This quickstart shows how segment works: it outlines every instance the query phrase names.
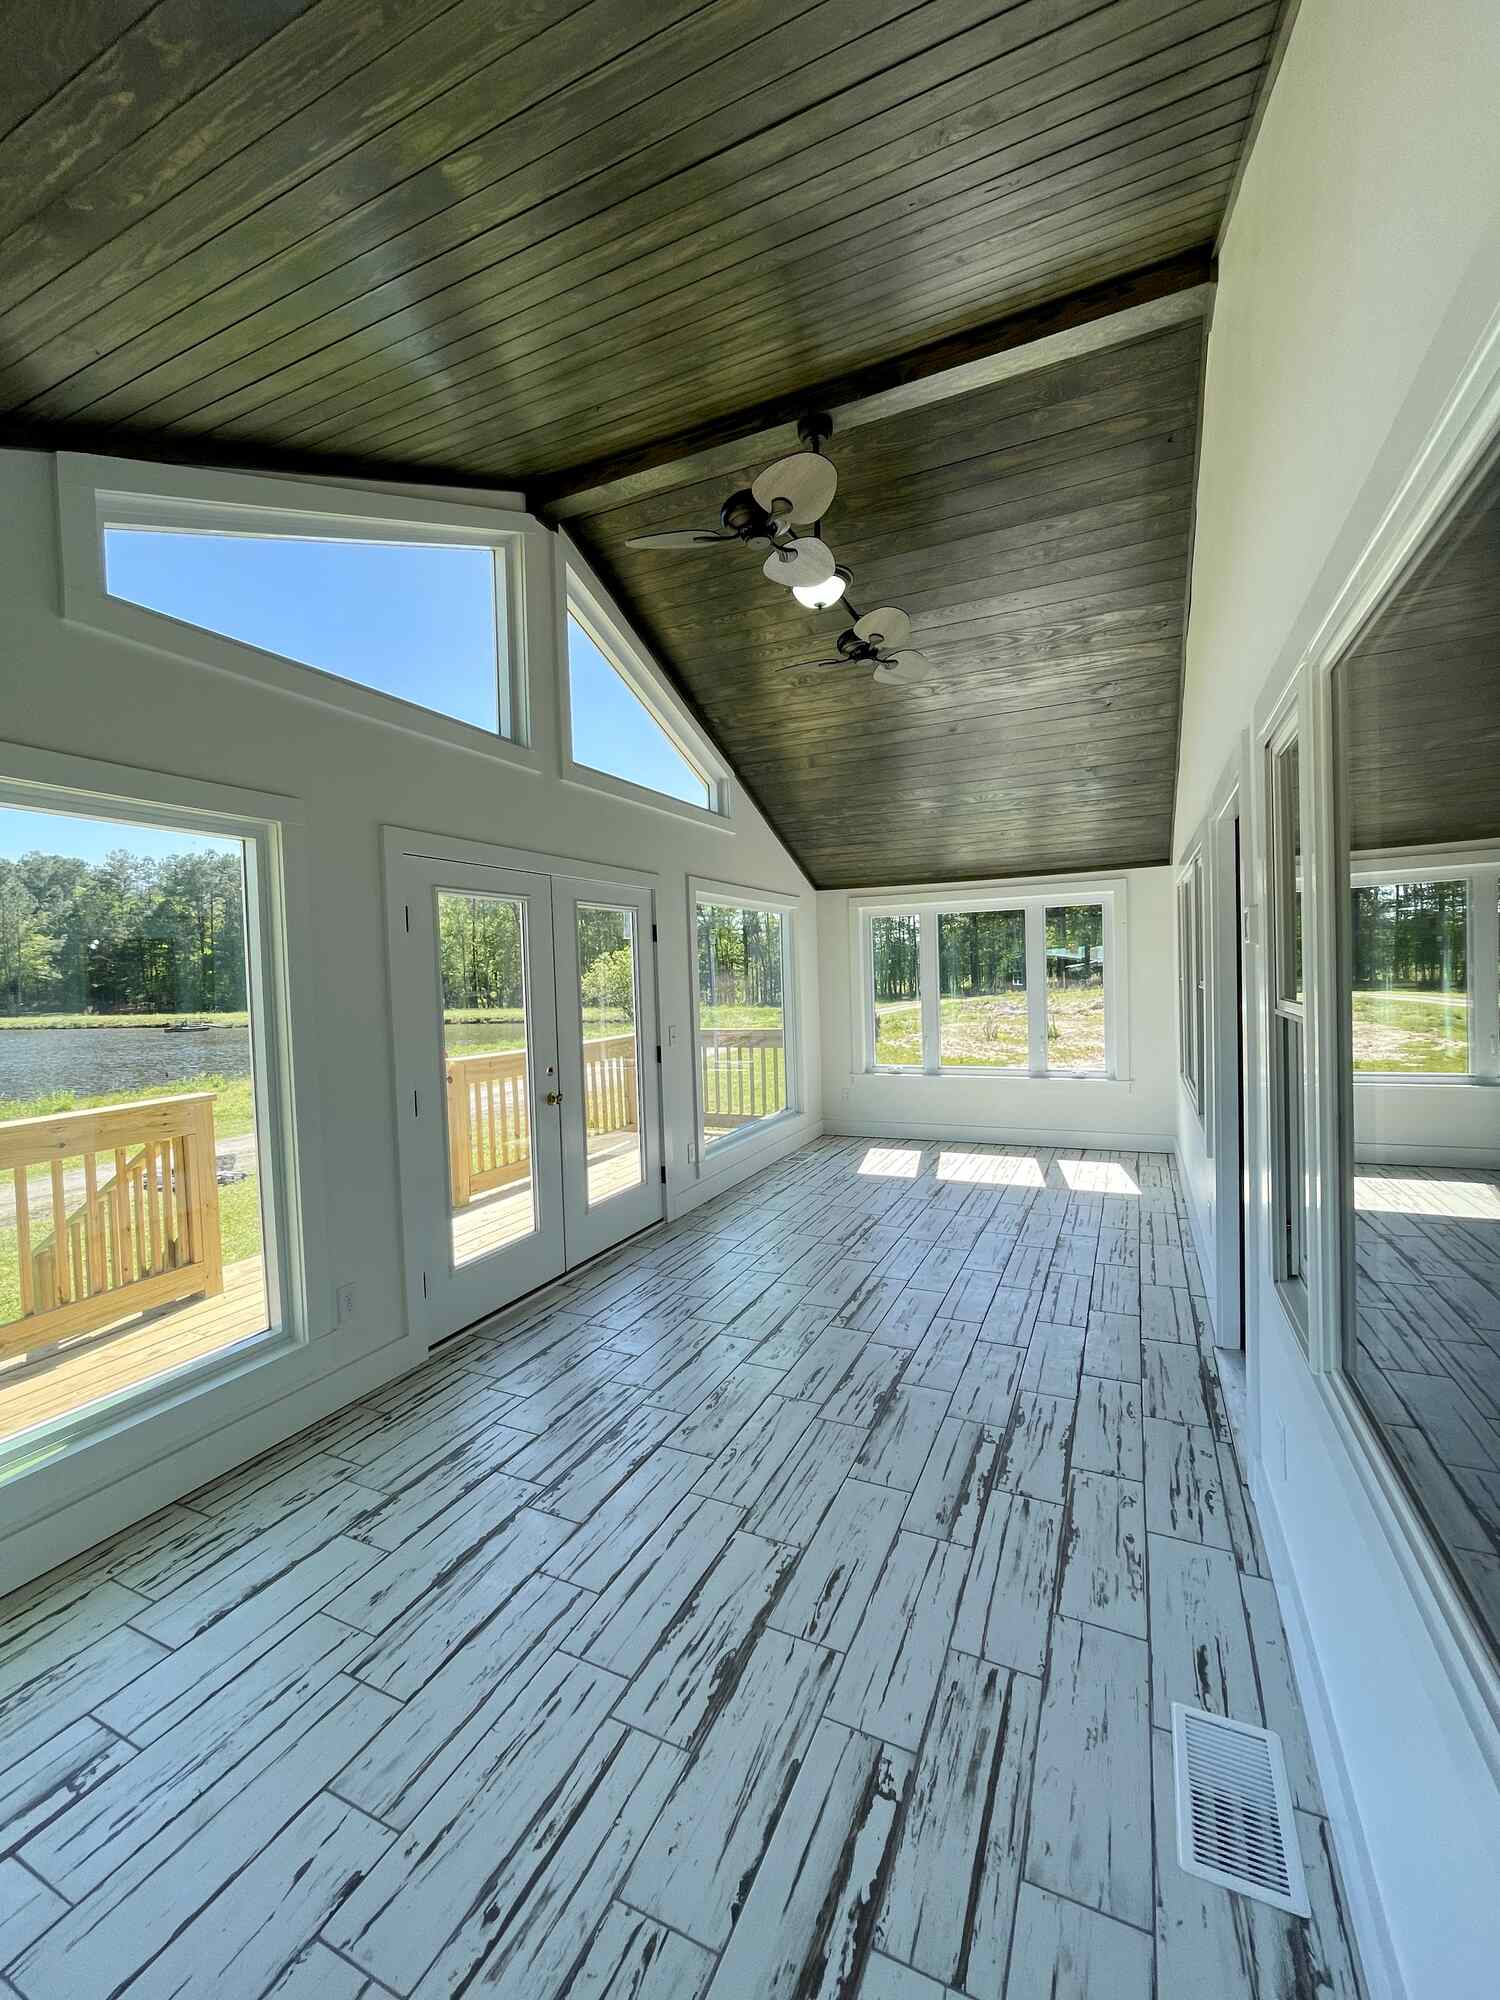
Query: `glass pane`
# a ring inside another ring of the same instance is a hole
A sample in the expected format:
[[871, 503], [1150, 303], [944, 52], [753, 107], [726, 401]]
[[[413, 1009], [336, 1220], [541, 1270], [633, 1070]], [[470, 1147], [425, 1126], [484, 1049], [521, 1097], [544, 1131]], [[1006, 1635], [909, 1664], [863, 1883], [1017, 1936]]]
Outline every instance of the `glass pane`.
[[746, 1127], [779, 1115], [788, 1105], [785, 1033], [785, 962], [782, 912], [700, 901], [697, 910], [700, 1084], [706, 1148]]
[[[1500, 684], [1492, 637], [1500, 622], [1500, 468], [1491, 469], [1334, 668], [1335, 755], [1343, 819], [1350, 829], [1350, 918], [1340, 965], [1346, 1119], [1339, 1122], [1340, 1171], [1329, 1179], [1345, 1191], [1342, 1363], [1394, 1472], [1403, 1480], [1476, 1625], [1500, 1660], [1500, 1192], [1496, 1022], [1496, 862], [1500, 857], [1500, 785], [1492, 747], [1500, 738]], [[1413, 881], [1380, 880], [1381, 864], [1421, 876], [1423, 850], [1431, 851], [1431, 874]], [[1459, 874], [1453, 849], [1474, 858]]]
[[706, 809], [711, 803], [709, 783], [688, 761], [573, 614], [569, 612], [568, 633], [572, 751], [575, 762]]
[[1029, 1069], [1029, 1021], [1026, 982], [1025, 917], [1021, 910], [948, 913], [939, 914], [940, 1063], [944, 1066]]
[[1282, 1224], [1285, 1236], [1281, 1275], [1292, 1282], [1305, 1279], [1306, 1160], [1305, 1125], [1304, 1031], [1301, 1019], [1292, 1015], [1277, 1015], [1277, 1030], [1281, 1038], [1280, 1081], [1280, 1140], [1285, 1167], [1285, 1200]]
[[874, 1032], [874, 1060], [878, 1065], [919, 1068], [923, 1063], [920, 972], [920, 919], [915, 915], [877, 915], [871, 919], [871, 967]]
[[1357, 886], [1352, 893], [1351, 968], [1351, 1035], [1354, 1070], [1418, 1075], [1463, 1074], [1469, 1070], [1468, 887], [1463, 880]]
[[509, 735], [508, 671], [502, 673], [504, 565], [492, 549], [108, 527], [104, 535], [107, 588], [112, 595], [488, 731]]
[[635, 918], [633, 910], [581, 905], [577, 909], [577, 937], [582, 1019], [589, 1208], [642, 1183], [644, 1168], [638, 1094], [638, 975]]
[[0, 1440], [140, 1385], [268, 1329], [275, 1311], [267, 1276], [269, 1164], [254, 1078], [255, 987], [247, 946], [246, 855], [240, 840], [104, 819], [0, 807]]
[[454, 1268], [498, 1251], [535, 1231], [537, 1220], [532, 1171], [529, 1087], [527, 1072], [528, 1010], [524, 903], [516, 899], [440, 891], [437, 897], [437, 933], [442, 992], [452, 1249]]
[[1048, 907], [1045, 913], [1047, 984], [1047, 1065], [1050, 1070], [1102, 1071], [1106, 1066], [1103, 906], [1086, 904]]

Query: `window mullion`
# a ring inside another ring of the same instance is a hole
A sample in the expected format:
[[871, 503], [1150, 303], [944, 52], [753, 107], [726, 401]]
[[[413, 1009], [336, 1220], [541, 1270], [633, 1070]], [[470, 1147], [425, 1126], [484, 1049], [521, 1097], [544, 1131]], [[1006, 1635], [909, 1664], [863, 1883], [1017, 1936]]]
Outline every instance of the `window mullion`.
[[1469, 880], [1469, 924], [1470, 1074], [1492, 1081], [1500, 1079], [1500, 906], [1500, 867], [1475, 868]]
[[1028, 901], [1025, 906], [1029, 1069], [1032, 1076], [1044, 1076], [1047, 1072], [1047, 1006], [1045, 904], [1040, 901]]
[[923, 1071], [935, 1074], [940, 1067], [940, 1012], [938, 934], [938, 918], [935, 910], [922, 910], [920, 916], [919, 953], [921, 1004]]

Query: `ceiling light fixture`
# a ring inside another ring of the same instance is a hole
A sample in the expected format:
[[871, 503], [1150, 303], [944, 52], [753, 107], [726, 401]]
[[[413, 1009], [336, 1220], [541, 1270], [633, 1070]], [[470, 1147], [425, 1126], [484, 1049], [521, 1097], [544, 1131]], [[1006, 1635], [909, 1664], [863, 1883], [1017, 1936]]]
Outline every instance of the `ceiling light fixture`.
[[800, 604], [811, 610], [828, 609], [840, 601], [852, 579], [851, 573], [844, 565], [837, 565], [832, 576], [823, 582], [816, 584], [797, 584], [793, 586], [793, 595]]

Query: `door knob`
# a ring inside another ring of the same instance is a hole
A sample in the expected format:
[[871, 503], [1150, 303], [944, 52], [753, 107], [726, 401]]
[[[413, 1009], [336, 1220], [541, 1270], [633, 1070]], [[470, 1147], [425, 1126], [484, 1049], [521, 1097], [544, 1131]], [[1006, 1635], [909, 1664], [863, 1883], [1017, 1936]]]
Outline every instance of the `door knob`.
[[561, 1104], [563, 1095], [559, 1092], [553, 1092], [549, 1091], [546, 1095], [546, 1102], [550, 1105], [554, 1105]]

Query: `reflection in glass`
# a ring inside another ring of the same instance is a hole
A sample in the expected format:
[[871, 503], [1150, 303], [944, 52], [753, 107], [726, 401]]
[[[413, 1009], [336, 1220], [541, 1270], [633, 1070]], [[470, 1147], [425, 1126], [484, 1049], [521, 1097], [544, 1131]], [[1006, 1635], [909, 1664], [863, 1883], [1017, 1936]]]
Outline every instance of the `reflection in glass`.
[[878, 1066], [920, 1068], [923, 1062], [920, 960], [920, 918], [914, 914], [881, 915], [871, 918], [871, 970], [874, 1029], [874, 1059]]
[[778, 1115], [789, 1106], [786, 1056], [784, 919], [779, 910], [700, 899], [697, 906], [698, 1054], [705, 1148], [747, 1127]]
[[1480, 747], [1500, 741], [1500, 666], [1493, 635], [1500, 626], [1500, 479], [1493, 471], [1463, 505], [1334, 670], [1336, 757], [1348, 848], [1342, 859], [1349, 887], [1340, 961], [1344, 1201], [1343, 1365], [1390, 1460], [1406, 1484], [1477, 1623], [1500, 1654], [1500, 1039], [1495, 1035], [1500, 966], [1500, 761]]
[[256, 1077], [257, 987], [247, 926], [247, 844], [233, 838], [70, 813], [0, 808], [0, 1233], [0, 1441], [88, 1407], [268, 1330], [277, 1309], [266, 1256], [272, 1237], [271, 1156]]
[[1025, 913], [1020, 910], [940, 913], [938, 920], [940, 1007], [940, 1063], [945, 1067], [979, 1067], [1026, 1071], [1029, 1067], [1029, 1015], [1026, 979]]
[[587, 1201], [590, 1208], [642, 1182], [644, 1171], [638, 1085], [638, 974], [635, 918], [632, 910], [579, 904], [576, 919], [580, 990], [587, 1163]]
[[497, 1251], [534, 1232], [537, 1225], [532, 1171], [524, 907], [517, 899], [441, 891], [437, 894], [437, 942], [442, 993], [446, 1116], [449, 1160], [452, 1255], [455, 1268]]
[[1106, 1049], [1103, 908], [1096, 904], [1048, 907], [1045, 913], [1047, 982], [1047, 1065], [1049, 1070], [1102, 1071], [1106, 1066]]

